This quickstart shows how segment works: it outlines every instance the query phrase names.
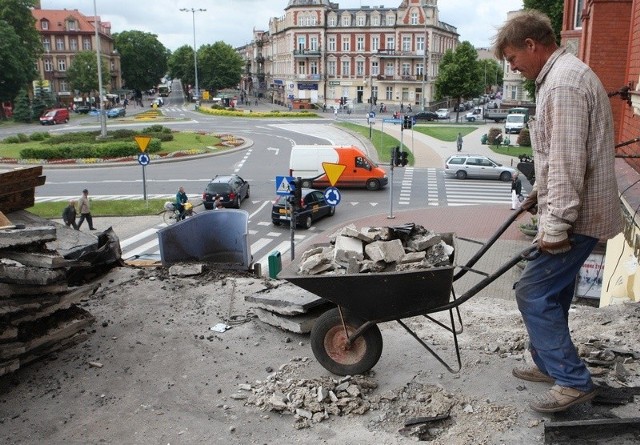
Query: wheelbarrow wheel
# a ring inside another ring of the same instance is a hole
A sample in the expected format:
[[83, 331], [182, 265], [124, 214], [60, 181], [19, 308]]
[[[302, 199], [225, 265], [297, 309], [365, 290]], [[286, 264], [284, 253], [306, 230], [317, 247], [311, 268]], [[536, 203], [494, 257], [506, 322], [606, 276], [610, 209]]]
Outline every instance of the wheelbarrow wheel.
[[[337, 375], [352, 375], [365, 373], [374, 367], [382, 353], [383, 342], [381, 333], [377, 325], [372, 325], [361, 334], [351, 345], [347, 347], [347, 338], [338, 309], [334, 308], [321, 315], [315, 322], [311, 332], [311, 346], [315, 357], [324, 368]], [[353, 334], [365, 321], [343, 310], [345, 324], [348, 335]]]

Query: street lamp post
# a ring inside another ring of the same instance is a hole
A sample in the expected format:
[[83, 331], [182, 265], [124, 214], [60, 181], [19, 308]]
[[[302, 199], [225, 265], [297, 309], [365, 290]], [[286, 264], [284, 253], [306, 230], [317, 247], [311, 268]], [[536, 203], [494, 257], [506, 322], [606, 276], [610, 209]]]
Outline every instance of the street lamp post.
[[180, 8], [180, 11], [185, 12], [192, 12], [193, 36], [194, 60], [195, 87], [195, 93], [194, 97], [196, 100], [196, 106], [200, 100], [198, 79], [197, 54], [196, 41], [195, 16], [195, 12], [205, 12], [207, 9], [197, 8], [199, 9], [191, 8]]
[[98, 93], [100, 106], [99, 107], [99, 112], [101, 128], [101, 138], [106, 138], [107, 134], [106, 117], [102, 98], [103, 90], [103, 86], [101, 62], [101, 47], [100, 42], [99, 31], [100, 21], [99, 23], [96, 7], [96, 0], [93, 0], [94, 11], [94, 15], [95, 21], [94, 21], [96, 45], [98, 84], [99, 91]]

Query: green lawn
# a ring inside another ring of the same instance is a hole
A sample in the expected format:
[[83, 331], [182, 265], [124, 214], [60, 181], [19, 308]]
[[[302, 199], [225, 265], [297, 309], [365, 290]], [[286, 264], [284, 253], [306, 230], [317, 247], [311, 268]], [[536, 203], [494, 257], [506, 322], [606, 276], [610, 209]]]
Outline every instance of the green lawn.
[[[164, 210], [164, 203], [172, 199], [151, 199], [146, 201], [142, 200], [127, 200], [105, 201], [91, 200], [91, 212], [93, 216], [137, 216], [154, 215], [158, 214]], [[62, 213], [68, 202], [47, 202], [45, 203], [36, 203], [35, 206], [25, 210], [41, 217], [50, 219], [61, 218]]]

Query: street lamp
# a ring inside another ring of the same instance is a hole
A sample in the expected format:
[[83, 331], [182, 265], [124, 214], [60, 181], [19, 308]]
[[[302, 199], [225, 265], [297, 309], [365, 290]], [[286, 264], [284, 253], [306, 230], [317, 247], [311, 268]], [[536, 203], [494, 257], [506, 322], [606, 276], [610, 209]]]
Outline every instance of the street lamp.
[[98, 18], [96, 7], [96, 0], [93, 0], [94, 12], [94, 20], [95, 33], [96, 45], [97, 65], [99, 89], [98, 95], [100, 104], [99, 111], [100, 120], [101, 128], [101, 137], [106, 139], [107, 135], [106, 118], [102, 97], [103, 87], [101, 61], [101, 47], [100, 43], [99, 30], [100, 22]]
[[197, 59], [196, 39], [195, 20], [195, 12], [204, 12], [207, 10], [201, 8], [197, 9], [193, 8], [180, 8], [180, 11], [185, 12], [192, 12], [193, 34], [194, 60], [195, 82], [195, 93], [194, 97], [196, 100], [196, 106], [199, 99], [200, 99], [199, 92], [198, 76]]

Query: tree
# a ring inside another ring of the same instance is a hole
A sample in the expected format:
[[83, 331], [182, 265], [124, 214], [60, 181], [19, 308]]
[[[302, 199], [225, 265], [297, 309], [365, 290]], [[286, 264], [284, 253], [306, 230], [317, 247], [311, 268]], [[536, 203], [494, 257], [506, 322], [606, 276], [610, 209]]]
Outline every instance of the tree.
[[35, 25], [35, 20], [30, 9], [41, 2], [34, 0], [0, 0], [0, 20], [5, 20], [19, 37], [19, 40], [29, 55], [24, 64], [29, 64], [34, 75], [28, 80], [32, 80], [36, 78], [34, 65], [44, 51], [40, 36]]
[[235, 51], [233, 47], [221, 41], [219, 41], [211, 45], [203, 45], [198, 49], [199, 87], [210, 90], [214, 95], [217, 90], [227, 88], [235, 88], [240, 81], [243, 67], [243, 62], [241, 56]]
[[44, 112], [46, 110], [53, 107], [56, 102], [56, 98], [52, 93], [50, 89], [46, 92], [45, 86], [45, 82], [40, 78], [36, 84], [34, 91], [34, 95], [31, 107], [33, 116], [41, 116]]
[[[75, 55], [71, 64], [67, 70], [67, 78], [72, 88], [88, 95], [93, 91], [97, 92], [99, 88], [97, 61], [96, 53], [92, 51], [81, 51]], [[106, 58], [102, 57], [101, 64], [102, 77], [105, 82], [103, 82], [103, 89], [110, 84], [106, 80], [110, 78], [109, 62]]]
[[34, 65], [30, 58], [30, 54], [21, 42], [19, 36], [12, 27], [8, 25], [6, 21], [0, 19], [0, 60], [2, 60], [2, 69], [0, 69], [0, 101], [6, 101], [13, 100], [17, 91], [26, 86], [35, 76]]
[[[564, 0], [523, 0], [524, 9], [536, 9], [548, 15], [551, 21], [552, 27], [556, 36], [557, 43], [560, 44], [563, 18], [564, 4]], [[535, 99], [535, 82], [532, 80], [524, 80], [523, 87], [534, 101]]]
[[119, 53], [122, 72], [122, 77], [128, 89], [147, 90], [156, 86], [161, 78], [167, 73], [167, 63], [171, 52], [158, 41], [157, 35], [134, 30], [114, 34], [115, 47]]
[[22, 88], [19, 92], [14, 101], [13, 118], [16, 122], [20, 122], [29, 123], [32, 121], [32, 112], [28, 94], [26, 88]]
[[194, 55], [193, 48], [187, 44], [179, 48], [170, 55], [168, 62], [168, 73], [171, 78], [177, 79], [181, 79], [184, 88], [188, 85], [195, 85], [194, 68]]
[[439, 73], [435, 85], [435, 94], [437, 100], [447, 96], [457, 98], [458, 104], [461, 98], [475, 97], [483, 92], [483, 87], [484, 71], [480, 72], [480, 65], [477, 59], [478, 55], [477, 52], [470, 42], [464, 40], [454, 51], [448, 50], [444, 55], [439, 66]]
[[501, 67], [496, 60], [492, 59], [483, 59], [478, 61], [479, 65], [480, 72], [482, 73], [482, 79], [484, 86], [484, 92], [489, 91], [492, 85], [502, 85], [503, 81], [503, 71]]

